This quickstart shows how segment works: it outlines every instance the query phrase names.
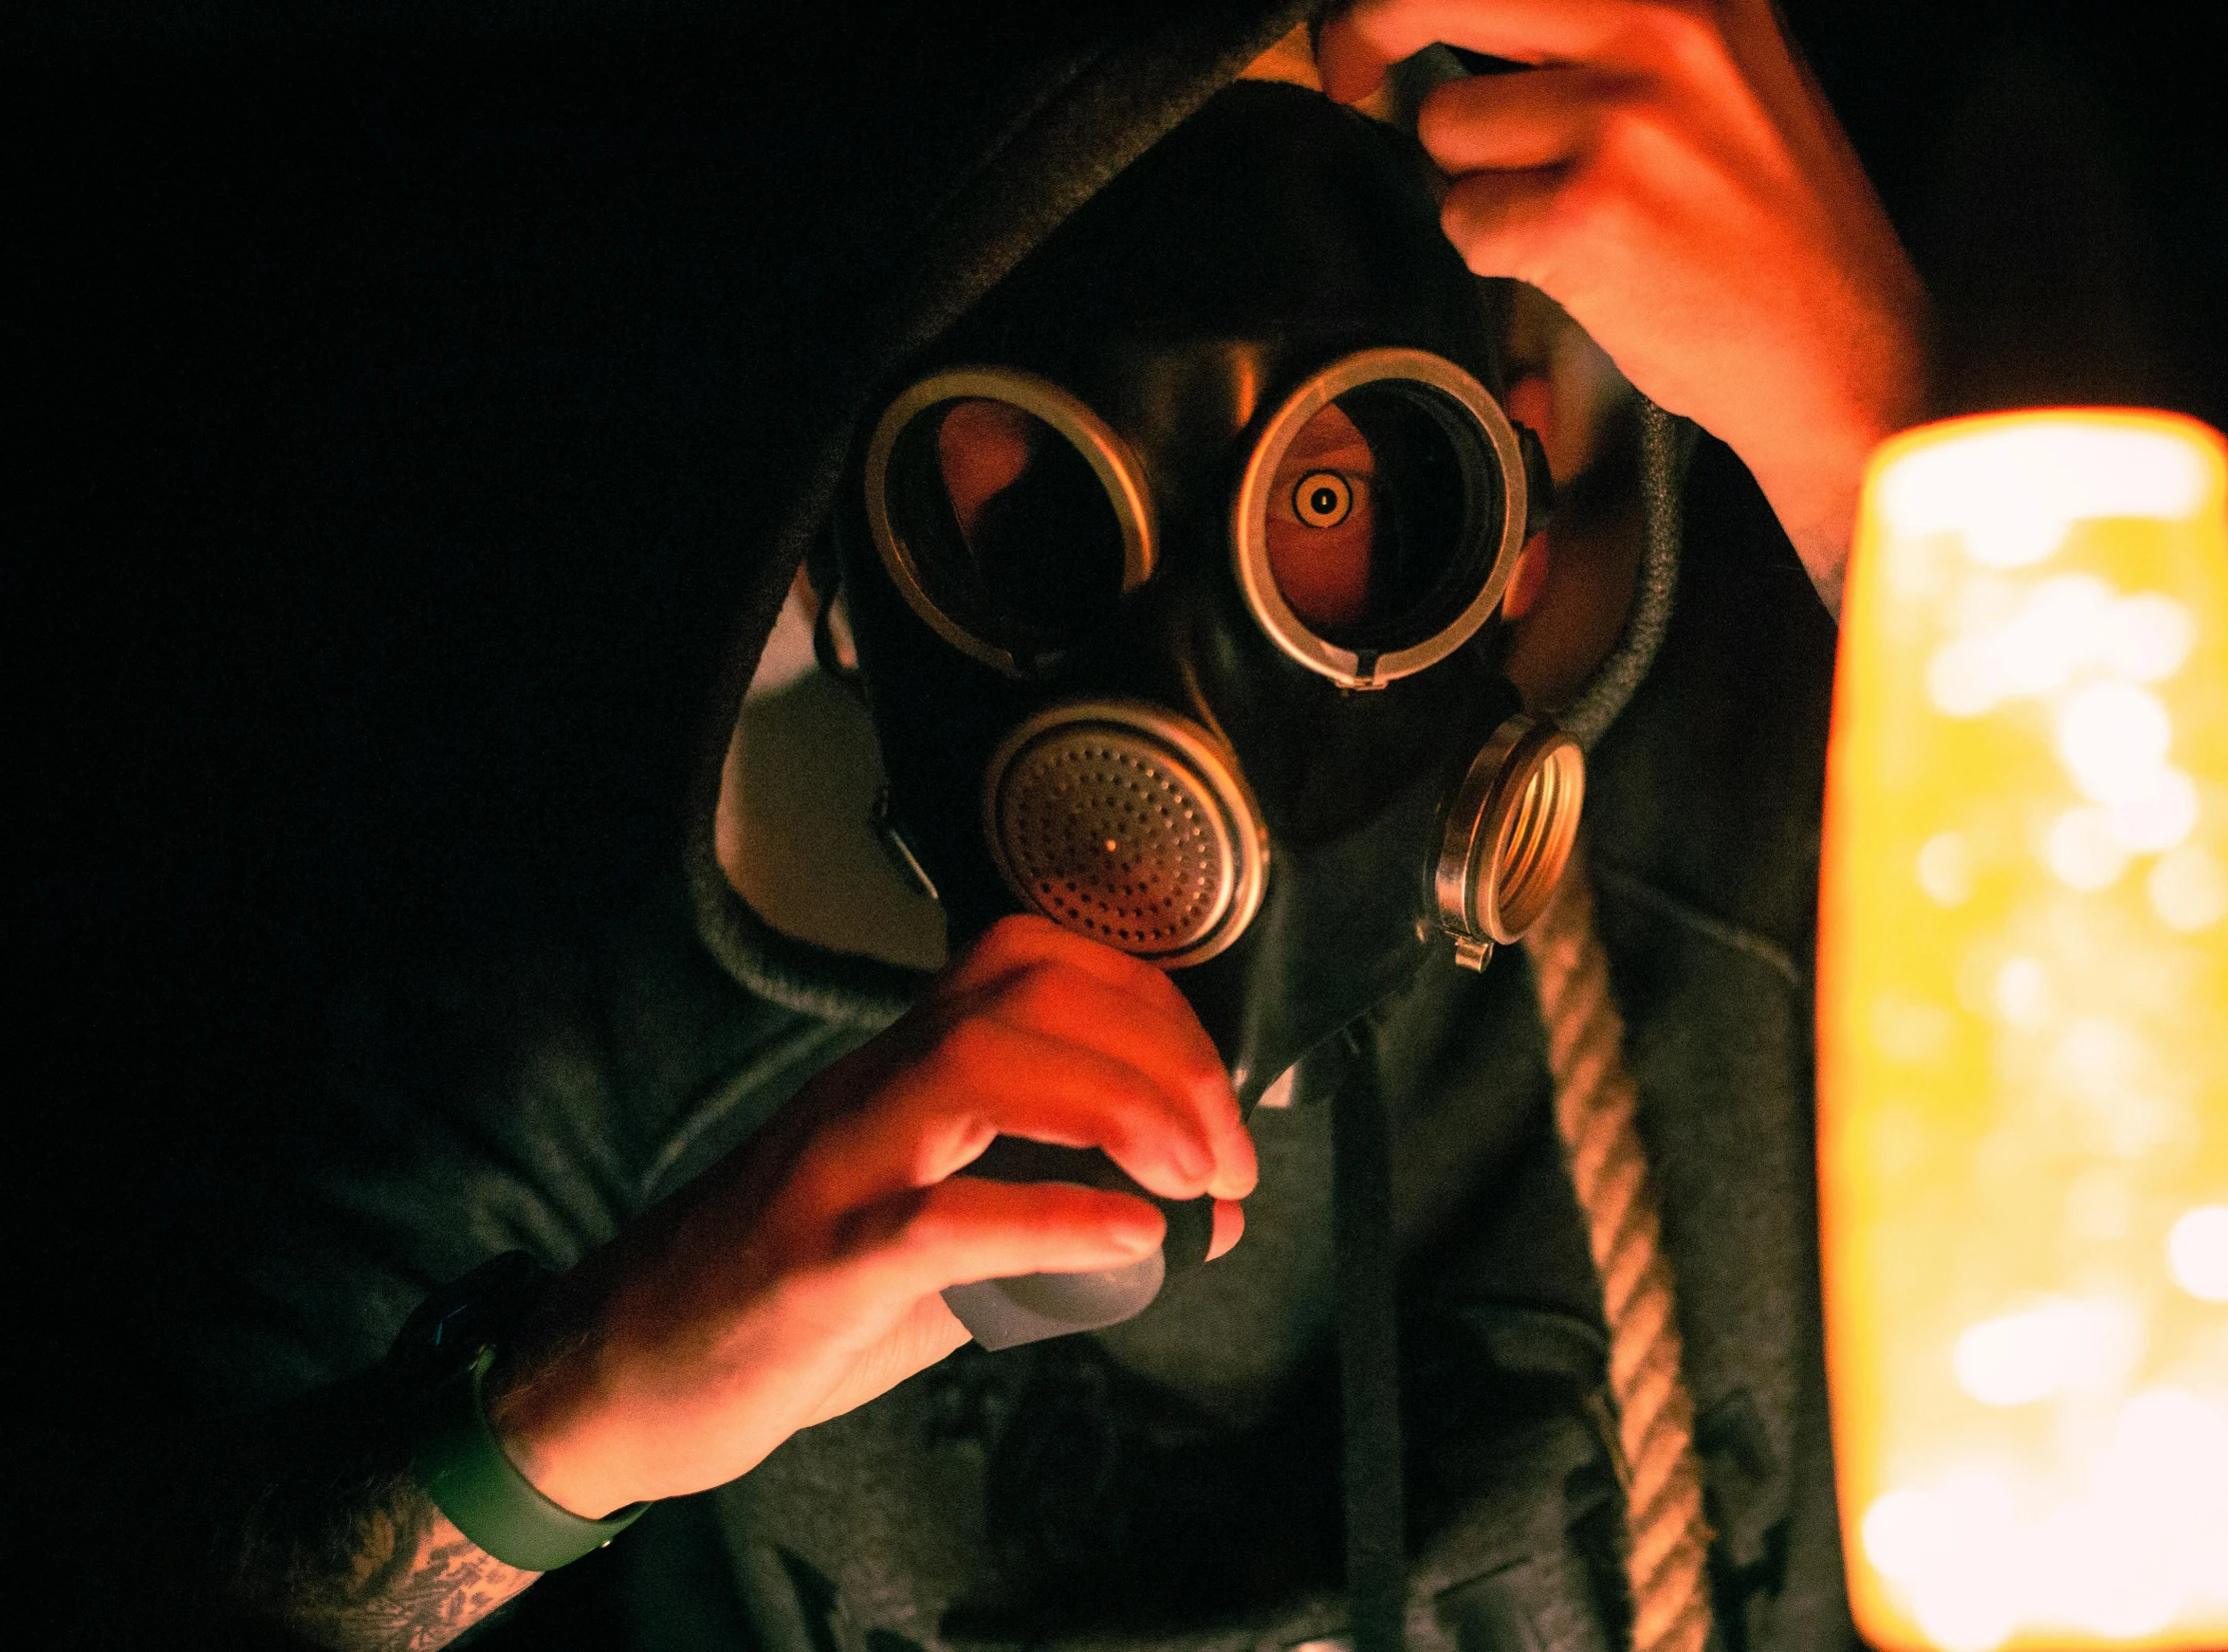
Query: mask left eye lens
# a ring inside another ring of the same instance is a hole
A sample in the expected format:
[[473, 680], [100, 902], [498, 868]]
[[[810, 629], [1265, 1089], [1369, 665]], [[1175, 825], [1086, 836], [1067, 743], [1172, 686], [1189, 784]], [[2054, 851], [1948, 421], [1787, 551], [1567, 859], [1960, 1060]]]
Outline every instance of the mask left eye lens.
[[958, 648], [1013, 675], [1026, 675], [1053, 662], [1110, 616], [1119, 598], [1149, 573], [1151, 546], [1136, 466], [1119, 439], [1081, 403], [1051, 383], [1006, 370], [960, 370], [927, 379], [893, 404], [877, 429], [867, 462], [868, 515], [886, 568], [919, 616]]

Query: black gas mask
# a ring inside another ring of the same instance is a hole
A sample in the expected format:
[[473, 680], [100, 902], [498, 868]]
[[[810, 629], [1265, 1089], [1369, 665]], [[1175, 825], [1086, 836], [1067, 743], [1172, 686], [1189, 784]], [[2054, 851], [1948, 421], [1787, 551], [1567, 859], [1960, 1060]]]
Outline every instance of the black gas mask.
[[[1024, 909], [1168, 968], [1216, 1043], [1245, 1110], [1299, 1057], [1405, 980], [1435, 949], [1475, 967], [1537, 915], [1569, 853], [1583, 785], [1577, 746], [1522, 707], [1500, 670], [1498, 610], [1522, 546], [1543, 520], [1548, 480], [1537, 442], [1504, 416], [1489, 301], [1440, 233], [1426, 161], [1404, 137], [1295, 87], [1244, 84], [1226, 90], [1084, 207], [890, 392], [863, 433], [836, 526], [837, 565], [888, 777], [885, 830], [934, 886], [958, 947], [1004, 914]], [[1118, 1273], [1003, 1281], [947, 1293], [963, 1320], [992, 1346], [1119, 1319], [1151, 1299], [1163, 1271], [1204, 1255], [1207, 1209], [1172, 1205], [1164, 1254]], [[977, 1171], [1134, 1187], [1101, 1155], [1001, 1141]]]

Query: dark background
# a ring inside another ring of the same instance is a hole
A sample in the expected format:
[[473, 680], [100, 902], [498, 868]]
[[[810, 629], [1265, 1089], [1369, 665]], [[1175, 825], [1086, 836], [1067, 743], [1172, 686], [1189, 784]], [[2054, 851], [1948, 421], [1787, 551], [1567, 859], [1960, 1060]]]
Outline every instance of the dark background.
[[[878, 32], [834, 21], [810, 47], [776, 49], [711, 8], [643, 13], [597, 6], [277, 8], [207, 6], [20, 7], [0, 43], [8, 161], [5, 629], [11, 723], [8, 1098], [22, 1369], [42, 1374], [33, 1452], [158, 1401], [159, 1280], [209, 1163], [253, 1155], [317, 1101], [316, 1058], [354, 978], [399, 961], [505, 947], [611, 910], [675, 861], [677, 812], [748, 575], [739, 564], [782, 452], [754, 366], [788, 361], [800, 295], [768, 253], [812, 219], [787, 145], [868, 140], [814, 127], [812, 89], [875, 54]], [[2160, 404], [2228, 426], [2228, 152], [2219, 37], [2156, 7], [1789, 0], [1793, 24], [1939, 301], [1947, 394], [1959, 409], [2066, 401]]]

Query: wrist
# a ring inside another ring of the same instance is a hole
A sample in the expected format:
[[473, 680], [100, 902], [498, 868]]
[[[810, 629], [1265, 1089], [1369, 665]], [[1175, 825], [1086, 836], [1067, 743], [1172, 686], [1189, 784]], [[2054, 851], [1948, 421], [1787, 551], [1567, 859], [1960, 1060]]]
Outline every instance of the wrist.
[[546, 1298], [544, 1304], [497, 1353], [484, 1381], [483, 1396], [489, 1429], [519, 1473], [553, 1504], [589, 1520], [600, 1520], [640, 1498], [611, 1474], [614, 1452], [597, 1436], [608, 1407], [602, 1400], [595, 1340], [565, 1325]]
[[1866, 395], [1856, 395], [1808, 420], [1786, 420], [1742, 455], [1788, 537], [1827, 610], [1837, 617], [1865, 471], [1879, 443], [1930, 418], [1930, 378], [1914, 344], [1892, 372], [1883, 371]]
[[521, 1474], [487, 1422], [482, 1386], [495, 1349], [482, 1345], [469, 1364], [449, 1374], [426, 1399], [412, 1455], [413, 1475], [432, 1502], [467, 1539], [493, 1558], [520, 1571], [556, 1570], [606, 1544], [648, 1508], [640, 1502], [599, 1519], [586, 1518], [553, 1502]]
[[560, 1391], [567, 1385], [517, 1380], [541, 1368], [559, 1376], [580, 1362], [518, 1357], [552, 1345], [536, 1324], [547, 1324], [548, 1274], [522, 1252], [495, 1259], [433, 1295], [405, 1327], [391, 1356], [400, 1371], [417, 1372], [411, 1459], [414, 1476], [431, 1501], [467, 1538], [495, 1559], [524, 1571], [549, 1571], [602, 1546], [642, 1512], [643, 1504], [624, 1507], [574, 1466], [589, 1459], [561, 1447], [575, 1432], [541, 1426], [511, 1427], [508, 1439], [491, 1418], [488, 1378], [501, 1353], [511, 1362], [513, 1413], [529, 1417], [566, 1414], [518, 1403], [521, 1394]]

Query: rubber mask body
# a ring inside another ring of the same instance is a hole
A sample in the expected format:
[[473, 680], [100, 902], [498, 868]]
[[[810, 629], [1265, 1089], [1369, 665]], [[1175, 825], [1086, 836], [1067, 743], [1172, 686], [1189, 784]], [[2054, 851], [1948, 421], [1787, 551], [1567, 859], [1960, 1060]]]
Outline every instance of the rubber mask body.
[[1399, 137], [1295, 87], [1243, 85], [1225, 91], [1071, 220], [911, 377], [954, 364], [990, 363], [1024, 370], [1070, 393], [1118, 435], [1146, 481], [1155, 544], [1151, 576], [1127, 593], [1091, 569], [1065, 567], [1064, 523], [1048, 521], [1038, 542], [1045, 567], [1096, 591], [1077, 634], [1008, 672], [967, 656], [922, 621], [875, 554], [859, 484], [846, 488], [838, 535], [841, 575], [888, 775], [892, 818], [938, 888], [956, 947], [1022, 904], [985, 840], [984, 781], [994, 753], [1025, 720], [1060, 705], [1111, 700], [1163, 708], [1208, 734], [1230, 758], [1266, 836], [1266, 876], [1260, 906], [1225, 950], [1172, 972], [1222, 1053], [1245, 1106], [1308, 1048], [1400, 983], [1442, 939], [1425, 917], [1442, 802], [1479, 746], [1518, 703], [1492, 663], [1492, 628], [1435, 666], [1367, 691], [1348, 690], [1289, 658], [1264, 632], [1232, 573], [1230, 504], [1252, 435], [1285, 394], [1316, 370], [1358, 350], [1402, 345], [1441, 357], [1499, 391], [1486, 299], [1443, 238], [1417, 153]]
[[[1401, 138], [1293, 87], [1241, 86], [1227, 90], [1080, 212], [892, 392], [891, 407], [938, 373], [1018, 373], [1091, 423], [1136, 479], [1150, 558], [1105, 523], [1106, 496], [1070, 456], [1071, 487], [999, 490], [1022, 463], [999, 446], [1027, 421], [981, 397], [947, 402], [910, 461], [942, 485], [936, 507], [967, 532], [1012, 502], [1020, 555], [953, 573], [941, 599], [890, 559], [890, 525], [870, 523], [870, 492], [886, 514], [903, 506], [904, 418], [886, 418], [874, 452], [864, 437], [835, 527], [838, 568], [885, 764], [891, 822], [939, 891], [956, 949], [1003, 915], [1029, 908], [1013, 862], [1030, 851], [1029, 829], [1002, 838], [999, 785], [1019, 734], [1107, 709], [1109, 740], [1072, 739], [1059, 761], [1100, 766], [1109, 787], [1142, 774], [1121, 732], [1170, 719], [1230, 780], [1230, 833], [1259, 854], [1257, 902], [1215, 942], [1170, 970], [1222, 1055], [1244, 1110], [1300, 1056], [1404, 981], [1445, 939], [1429, 912], [1447, 800], [1519, 700], [1495, 667], [1496, 627], [1422, 628], [1463, 639], [1427, 666], [1356, 689], [1295, 658], [1266, 629], [1233, 556], [1233, 499], [1276, 411], [1326, 369], [1361, 352], [1424, 352], [1485, 402], [1500, 389], [1485, 293], [1445, 243], [1417, 152]], [[1340, 399], [1335, 431], [1375, 466], [1305, 473], [1313, 492], [1280, 480], [1274, 504], [1326, 522], [1432, 472], [1432, 420], [1362, 396]], [[1390, 606], [1465, 603], [1487, 613], [1526, 530], [1523, 466], [1511, 436], [1469, 476], [1473, 556]], [[1110, 1305], [1001, 1334], [1009, 1341], [1125, 1317], [1158, 1289], [1153, 1273], [1112, 1291]], [[1369, 663], [1416, 617], [1390, 611], [1385, 631], [1358, 611], [1325, 622]], [[1206, 1210], [1170, 1206], [1169, 1267], [1204, 1255]], [[1118, 812], [1082, 817], [1112, 858], [1128, 853], [1129, 820]], [[1034, 1149], [1002, 1141], [978, 1168], [1023, 1179]], [[1070, 829], [1060, 808], [1046, 806], [1043, 830]]]

